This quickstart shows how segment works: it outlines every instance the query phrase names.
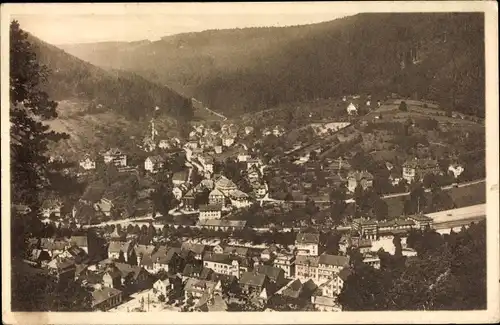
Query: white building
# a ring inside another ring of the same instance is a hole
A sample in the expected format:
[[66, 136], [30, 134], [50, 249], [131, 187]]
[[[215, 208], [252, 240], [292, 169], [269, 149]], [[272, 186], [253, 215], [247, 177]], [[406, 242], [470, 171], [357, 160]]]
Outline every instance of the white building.
[[357, 113], [357, 109], [355, 105], [351, 102], [348, 106], [347, 109], [347, 113], [350, 115], [356, 115]]
[[452, 173], [454, 176], [456, 178], [461, 175], [464, 171], [464, 167], [460, 166], [462, 165], [455, 164], [451, 164], [448, 169], [448, 171]]
[[287, 278], [291, 278], [294, 276], [295, 272], [295, 256], [293, 255], [278, 254], [274, 260], [273, 265], [280, 268], [284, 270], [286, 279]]
[[199, 220], [221, 219], [221, 214], [222, 208], [220, 205], [204, 205], [199, 207]]
[[79, 165], [85, 170], [91, 170], [96, 168], [96, 164], [95, 160], [93, 160], [88, 156], [87, 156], [82, 160], [80, 161]]
[[147, 158], [146, 159], [144, 165], [145, 170], [154, 173], [158, 172], [164, 165], [164, 158], [158, 155], [156, 156], [151, 156]]
[[318, 250], [319, 242], [319, 234], [311, 233], [299, 233], [296, 238], [295, 244], [297, 251], [297, 255], [319, 256]]
[[104, 159], [105, 164], [112, 163], [116, 166], [127, 166], [127, 156], [118, 149], [117, 148], [113, 148], [102, 154]]
[[229, 197], [231, 201], [231, 203], [234, 207], [239, 208], [247, 207], [251, 205], [248, 194], [245, 193], [237, 189], [229, 192]]

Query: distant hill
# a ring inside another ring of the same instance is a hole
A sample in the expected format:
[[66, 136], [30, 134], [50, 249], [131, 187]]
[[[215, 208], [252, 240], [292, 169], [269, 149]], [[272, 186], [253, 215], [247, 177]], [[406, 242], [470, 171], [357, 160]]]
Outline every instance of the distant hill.
[[170, 36], [154, 42], [146, 41], [127, 43], [100, 43], [61, 46], [67, 51], [96, 65], [135, 72], [152, 81], [168, 85], [182, 93], [201, 100], [213, 109], [232, 116], [268, 109], [284, 103], [360, 93], [379, 96], [393, 92], [405, 97], [438, 101], [443, 108], [484, 116], [484, 18], [482, 13], [366, 13], [312, 25], [275, 28], [256, 28], [208, 31]]
[[[80, 108], [81, 113], [101, 113], [107, 111], [113, 111], [133, 120], [137, 120], [153, 114], [155, 106], [160, 107], [160, 112], [175, 119], [186, 120], [192, 117], [191, 101], [167, 87], [156, 84], [132, 72], [102, 69], [75, 57], [56, 47], [42, 41], [34, 36], [30, 35], [29, 39], [40, 62], [49, 68], [45, 89], [54, 100], [67, 100], [76, 101], [85, 106]], [[112, 60], [112, 56], [107, 59]]]

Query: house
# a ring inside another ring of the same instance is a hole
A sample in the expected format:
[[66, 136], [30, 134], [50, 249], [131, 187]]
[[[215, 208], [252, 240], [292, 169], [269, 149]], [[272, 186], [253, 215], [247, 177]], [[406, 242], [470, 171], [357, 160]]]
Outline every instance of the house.
[[352, 273], [352, 269], [349, 267], [345, 267], [337, 274], [335, 274], [333, 278], [322, 284], [319, 288], [322, 296], [327, 297], [333, 298], [339, 295], [341, 292], [344, 284], [347, 280], [348, 276]]
[[154, 173], [158, 172], [164, 165], [164, 159], [161, 155], [157, 155], [155, 156], [151, 156], [146, 158], [144, 165], [144, 169], [149, 172]]
[[458, 164], [451, 164], [448, 168], [448, 172], [453, 174], [454, 177], [457, 178], [464, 172], [464, 167]]
[[181, 246], [181, 251], [184, 250], [190, 251], [193, 252], [194, 258], [198, 260], [202, 260], [203, 256], [203, 255], [207, 249], [206, 245], [192, 243], [184, 242]]
[[262, 160], [257, 158], [258, 159], [251, 159], [247, 160], [247, 170], [249, 170], [254, 166], [255, 166], [260, 169], [263, 165], [263, 164]]
[[115, 165], [116, 166], [123, 166], [121, 167], [127, 166], [127, 156], [118, 149], [116, 148], [112, 148], [102, 154], [104, 159], [104, 163], [108, 164], [111, 163]]
[[251, 205], [248, 194], [245, 193], [237, 189], [229, 192], [229, 197], [231, 201], [231, 203], [234, 207], [239, 208], [247, 207]]
[[75, 260], [71, 258], [64, 258], [57, 256], [47, 263], [46, 266], [49, 271], [49, 274], [53, 275], [56, 279], [59, 282], [74, 281], [75, 278], [76, 268]]
[[253, 181], [258, 181], [261, 177], [261, 173], [259, 169], [255, 165], [248, 169], [247, 174], [248, 179], [252, 182]]
[[44, 218], [48, 218], [52, 216], [59, 218], [61, 217], [61, 209], [63, 205], [59, 200], [52, 200], [48, 199], [50, 200], [44, 200], [42, 204], [42, 214]]
[[216, 188], [221, 191], [225, 196], [229, 195], [230, 191], [238, 189], [237, 188], [237, 186], [230, 180], [226, 177], [222, 175], [220, 175], [215, 181], [215, 188]]
[[348, 160], [344, 159], [341, 157], [338, 158], [333, 160], [332, 160], [327, 168], [331, 171], [337, 172], [350, 170], [351, 169], [351, 165]]
[[208, 204], [210, 205], [203, 205], [199, 207], [199, 220], [218, 219], [222, 218], [221, 217], [222, 206], [220, 205], [212, 205]]
[[115, 262], [114, 265], [110, 265], [110, 268], [117, 268], [121, 274], [121, 278], [122, 286], [131, 292], [135, 292], [145, 288], [149, 285], [150, 275], [143, 267], [139, 266], [134, 266], [124, 263]]
[[301, 255], [318, 256], [319, 252], [318, 253], [319, 247], [318, 249], [319, 243], [319, 234], [313, 233], [299, 233], [296, 237], [295, 244], [297, 251], [297, 255]]
[[379, 269], [381, 265], [381, 263], [380, 259], [376, 253], [372, 253], [370, 254], [366, 254], [363, 259], [363, 263], [367, 264], [367, 265], [371, 266], [376, 269]]
[[240, 264], [237, 258], [227, 254], [205, 253], [203, 260], [203, 266], [212, 270], [217, 273], [229, 275], [232, 275], [238, 278], [240, 277]]
[[349, 257], [345, 256], [334, 255], [326, 254], [321, 254], [318, 260], [318, 264], [317, 279], [319, 282], [326, 281], [333, 279], [343, 268], [349, 266]]
[[243, 273], [239, 281], [240, 286], [243, 292], [249, 295], [258, 295], [257, 297], [263, 300], [267, 300], [270, 295], [268, 291], [269, 285], [269, 278], [264, 274], [258, 273], [254, 271], [248, 271]]
[[316, 310], [321, 311], [335, 312], [339, 312], [342, 310], [340, 305], [337, 303], [336, 298], [332, 298], [323, 296], [312, 296], [311, 298], [311, 302], [312, 302]]
[[182, 197], [183, 209], [186, 210], [194, 210], [195, 206], [195, 197], [192, 189], [191, 189]]
[[291, 255], [285, 254], [278, 254], [275, 258], [273, 262], [274, 267], [279, 267], [283, 269], [284, 270], [284, 274], [286, 278], [292, 278], [295, 274], [295, 256], [290, 254]]
[[52, 238], [41, 238], [40, 245], [40, 249], [46, 251], [51, 258], [65, 251], [66, 247], [67, 247], [71, 244], [67, 241], [63, 240], [56, 240]]
[[222, 206], [225, 202], [225, 197], [224, 195], [219, 189], [215, 188], [209, 193], [209, 204], [214, 205], [220, 205]]
[[[87, 235], [83, 235], [81, 236], [72, 236], [70, 239], [70, 243], [79, 247], [83, 249], [87, 254], [91, 255], [96, 252], [95, 251], [96, 248], [93, 241], [92, 244]], [[89, 251], [89, 247], [90, 245], [90, 249]]]
[[223, 150], [223, 147], [220, 145], [215, 145], [214, 148], [214, 152], [217, 154], [221, 154]]
[[188, 182], [188, 178], [189, 174], [187, 170], [185, 170], [178, 172], [174, 173], [172, 177], [172, 181], [173, 185], [179, 186]]
[[238, 162], [245, 162], [250, 159], [251, 159], [251, 155], [250, 155], [244, 150], [243, 150], [238, 154], [237, 158]]
[[191, 278], [187, 279], [184, 289], [185, 297], [186, 301], [190, 298], [195, 299], [199, 299], [206, 293], [216, 293], [220, 294], [222, 289], [220, 282], [216, 282]]
[[205, 172], [210, 173], [210, 174], [213, 173], [213, 169], [214, 161], [213, 157], [212, 157], [208, 155], [202, 155], [198, 157], [199, 162], [201, 163], [203, 167]]
[[258, 265], [254, 267], [255, 272], [266, 275], [269, 278], [270, 282], [278, 285], [282, 285], [285, 279], [285, 274], [283, 269], [269, 265]]
[[171, 149], [173, 146], [173, 144], [168, 140], [163, 139], [159, 141], [158, 148], [163, 149]]
[[315, 256], [297, 255], [295, 262], [295, 278], [302, 280], [306, 280], [311, 279], [317, 281], [318, 277], [318, 273], [319, 257]]
[[351, 229], [357, 232], [362, 237], [372, 239], [376, 239], [377, 235], [377, 231], [378, 229], [377, 224], [375, 221], [368, 218], [357, 218], [359, 219], [354, 219], [351, 224]]
[[361, 254], [364, 254], [370, 252], [372, 247], [372, 242], [370, 239], [366, 239], [364, 238], [347, 236], [343, 235], [339, 243], [339, 251], [345, 254], [347, 254], [348, 249], [353, 247], [354, 248], [358, 249]]
[[226, 147], [232, 146], [233, 145], [235, 141], [235, 137], [231, 135], [226, 135], [222, 137], [222, 145]]
[[134, 249], [134, 252], [137, 258], [137, 264], [139, 265], [141, 264], [141, 260], [145, 257], [151, 257], [151, 256], [155, 250], [155, 246], [153, 245], [145, 245], [139, 244], [141, 245], [135, 245], [133, 249]]
[[180, 255], [181, 251], [180, 249], [172, 248], [168, 249], [168, 248], [162, 245], [157, 251], [152, 254], [151, 258], [153, 261], [153, 266], [157, 274], [161, 269], [168, 273], [174, 273], [179, 272], [182, 270], [184, 262]]
[[195, 310], [206, 312], [225, 312], [228, 310], [228, 306], [223, 298], [220, 293], [215, 293], [212, 291], [207, 291], [199, 300], [195, 306]]
[[195, 278], [200, 279], [200, 276], [203, 269], [203, 265], [194, 264], [188, 263], [190, 264], [186, 264], [182, 272], [182, 280], [183, 282], [190, 278]]
[[354, 192], [357, 186], [360, 184], [364, 191], [365, 190], [372, 187], [373, 185], [373, 180], [374, 178], [372, 174], [366, 171], [360, 171], [362, 172], [355, 171], [357, 172], [349, 172], [348, 177], [348, 186], [347, 186], [350, 192]]
[[249, 255], [249, 249], [248, 247], [234, 246], [225, 246], [222, 253], [224, 254], [228, 254], [233, 256], [237, 256], [243, 258], [247, 258]]
[[352, 102], [348, 105], [347, 110], [348, 115], [357, 115], [357, 109], [355, 105]]
[[206, 220], [199, 220], [197, 224], [198, 227], [214, 230], [231, 231], [242, 229], [246, 226], [247, 221], [243, 220], [223, 220], [213, 219], [210, 219]]
[[272, 131], [272, 134], [277, 137], [279, 137], [283, 135], [285, 133], [285, 129], [283, 127], [279, 126], [275, 126]]
[[112, 207], [113, 209], [114, 205], [111, 200], [103, 197], [99, 201], [94, 203], [94, 210], [106, 216], [106, 217], [110, 217], [112, 212]]
[[160, 279], [156, 281], [153, 285], [153, 293], [154, 293], [158, 296], [162, 295], [166, 298], [170, 292], [174, 289], [174, 285], [171, 280], [172, 279], [167, 277], [166, 279]]
[[39, 267], [43, 265], [47, 262], [51, 260], [51, 258], [48, 252], [44, 250], [36, 248], [31, 250], [29, 255], [26, 257], [25, 261], [32, 265]]
[[92, 309], [95, 310], [106, 311], [118, 306], [122, 303], [123, 299], [122, 291], [111, 287], [104, 286], [92, 292]]
[[420, 214], [415, 214], [417, 215], [412, 215], [408, 217], [408, 221], [409, 220], [413, 221], [416, 227], [417, 228], [423, 230], [427, 228], [432, 228], [433, 224], [433, 219], [427, 216]]
[[122, 242], [118, 241], [111, 241], [108, 246], [108, 258], [118, 260], [120, 259], [120, 256], [122, 256], [124, 262], [127, 262], [131, 255], [134, 248], [133, 242], [131, 241]]
[[91, 170], [96, 168], [96, 164], [95, 160], [91, 159], [89, 155], [87, 155], [83, 158], [85, 159], [80, 160], [79, 164], [81, 168], [82, 168], [85, 170]]
[[172, 189], [172, 194], [173, 194], [175, 199], [179, 201], [182, 199], [183, 195], [187, 190], [187, 186], [184, 185], [176, 186]]
[[251, 134], [254, 130], [254, 127], [250, 126], [246, 126], [244, 129], [245, 134], [247, 135]]
[[212, 251], [214, 253], [219, 254], [223, 254], [224, 252], [224, 247], [222, 247], [222, 246], [218, 244], [218, 245], [213, 246]]
[[403, 170], [402, 177], [411, 184], [416, 178], [423, 180], [426, 175], [431, 173], [434, 174], [438, 174], [440, 170], [437, 161], [432, 159], [421, 159], [415, 158], [412, 160], [407, 160], [403, 165]]

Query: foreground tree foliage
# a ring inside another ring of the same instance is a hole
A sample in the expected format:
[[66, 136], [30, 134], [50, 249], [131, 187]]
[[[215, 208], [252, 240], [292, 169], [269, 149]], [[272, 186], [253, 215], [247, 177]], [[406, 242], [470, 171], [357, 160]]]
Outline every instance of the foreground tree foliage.
[[[67, 135], [53, 132], [41, 121], [57, 117], [57, 103], [51, 100], [41, 87], [45, 81], [48, 73], [47, 69], [38, 62], [31, 45], [27, 40], [28, 35], [20, 27], [16, 20], [10, 24], [10, 99], [11, 145], [11, 202], [12, 206], [11, 223], [13, 265], [24, 256], [27, 250], [27, 238], [38, 237], [44, 232], [39, 217], [42, 198], [48, 198], [54, 192], [59, 193], [71, 191], [75, 184], [72, 177], [65, 171], [68, 166], [64, 163], [50, 160], [47, 153], [49, 143], [67, 138]], [[76, 285], [58, 286], [50, 275], [33, 274], [29, 267], [12, 269], [12, 304], [13, 310], [25, 311], [30, 310], [38, 311], [51, 310], [57, 311], [88, 310], [90, 295]], [[18, 212], [20, 206], [27, 207], [23, 213]]]
[[372, 310], [463, 310], [486, 309], [486, 222], [482, 222], [474, 224], [458, 233], [443, 236], [433, 231], [412, 232], [408, 238], [407, 244], [418, 252], [418, 257], [407, 258], [404, 264], [397, 262], [402, 256], [383, 256], [381, 269], [377, 270], [362, 263], [355, 263], [353, 273], [347, 280], [339, 299], [344, 309], [349, 311]]

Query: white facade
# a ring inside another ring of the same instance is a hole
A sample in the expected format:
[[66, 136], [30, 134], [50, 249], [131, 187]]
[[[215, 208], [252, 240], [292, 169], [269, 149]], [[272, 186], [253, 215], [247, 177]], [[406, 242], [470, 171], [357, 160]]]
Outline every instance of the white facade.
[[79, 164], [83, 169], [88, 170], [95, 169], [96, 167], [96, 162], [88, 157], [81, 161], [80, 162]]
[[318, 256], [318, 244], [312, 243], [300, 243], [302, 244], [296, 243], [297, 255], [316, 256]]

